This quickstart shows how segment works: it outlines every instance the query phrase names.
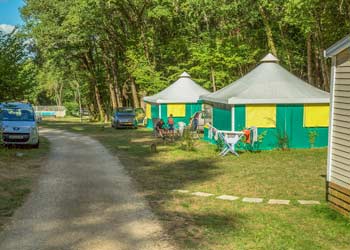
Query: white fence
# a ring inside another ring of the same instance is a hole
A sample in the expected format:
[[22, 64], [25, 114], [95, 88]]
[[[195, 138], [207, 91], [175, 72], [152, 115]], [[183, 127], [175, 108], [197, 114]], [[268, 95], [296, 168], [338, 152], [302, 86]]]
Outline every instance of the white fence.
[[36, 114], [41, 116], [44, 117], [65, 117], [66, 113], [66, 108], [63, 106], [33, 106], [34, 109]]

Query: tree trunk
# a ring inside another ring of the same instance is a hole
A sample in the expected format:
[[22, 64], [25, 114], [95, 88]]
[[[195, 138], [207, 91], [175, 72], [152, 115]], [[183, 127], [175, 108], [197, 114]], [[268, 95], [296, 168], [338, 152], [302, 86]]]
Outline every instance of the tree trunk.
[[277, 56], [277, 52], [273, 38], [272, 30], [270, 25], [269, 23], [268, 16], [267, 16], [263, 7], [260, 3], [258, 7], [259, 11], [260, 15], [261, 15], [264, 26], [265, 27], [265, 31], [267, 39], [268, 46], [272, 54], [273, 54], [276, 56]]
[[321, 30], [320, 25], [319, 23], [317, 31], [315, 33], [315, 37], [317, 41], [317, 47], [316, 49], [318, 56], [320, 64], [321, 71], [322, 77], [323, 81], [322, 79], [321, 88], [324, 90], [329, 91], [330, 87], [329, 84], [329, 80], [328, 67], [326, 63], [325, 58], [322, 56], [321, 56], [324, 49], [323, 48], [323, 44], [321, 36]]
[[140, 24], [141, 38], [143, 43], [144, 51], [146, 58], [149, 64], [151, 65], [150, 55], [149, 50], [149, 48], [146, 37], [144, 30], [143, 24], [142, 23]]
[[292, 71], [291, 54], [289, 50], [287, 45], [286, 44], [286, 39], [283, 29], [281, 22], [279, 25], [279, 28], [281, 36], [281, 40], [283, 47], [283, 49], [285, 53], [287, 56], [287, 62], [289, 70], [290, 71]]
[[239, 72], [241, 77], [245, 76], [244, 75], [244, 72], [241, 64], [238, 64]]
[[102, 102], [101, 97], [97, 84], [95, 82], [94, 87], [96, 102], [98, 107], [100, 119], [100, 121], [106, 121], [105, 118], [106, 118], [105, 116], [106, 114], [104, 110]]
[[62, 106], [62, 96], [63, 88], [63, 84], [57, 83], [57, 85], [55, 85], [54, 90], [55, 94], [56, 104], [58, 106]]
[[92, 84], [90, 84], [89, 89], [90, 90], [89, 93], [91, 102], [88, 106], [89, 112], [91, 116], [92, 120], [96, 120], [98, 119], [98, 115], [96, 99], [95, 94], [94, 88]]
[[213, 92], [216, 92], [216, 88], [217, 90], [216, 85], [215, 76], [215, 72], [212, 66], [211, 68], [211, 76], [212, 86]]
[[112, 60], [111, 66], [112, 70], [113, 82], [113, 86], [116, 98], [117, 106], [117, 107], [121, 107], [123, 106], [122, 101], [121, 93], [120, 89], [118, 85], [117, 65], [115, 60]]
[[[326, 91], [329, 91], [330, 90], [329, 81], [328, 68], [325, 61], [323, 57], [319, 60], [322, 62], [320, 62], [322, 74], [323, 80], [322, 85], [322, 89]], [[321, 50], [320, 47], [319, 50]]]
[[140, 99], [139, 97], [140, 103], [140, 107], [144, 109], [145, 110], [146, 108], [146, 104], [143, 99], [147, 94], [146, 91], [143, 91], [139, 92]]
[[123, 84], [122, 91], [122, 95], [124, 100], [124, 104], [128, 106], [130, 102], [129, 101], [128, 90], [128, 86], [126, 82]]
[[323, 78], [322, 85], [322, 89], [328, 91], [329, 91], [330, 87], [329, 78], [328, 66], [325, 59], [323, 55], [322, 54], [324, 50], [324, 46], [322, 32], [323, 34], [322, 28], [322, 24], [321, 19], [320, 17], [316, 15], [318, 17], [317, 19], [317, 23], [315, 35], [315, 39], [317, 40], [317, 49], [316, 49], [319, 55], [322, 55], [322, 56], [318, 57], [320, 58], [320, 62], [322, 77]]
[[115, 90], [117, 98], [117, 103], [118, 107], [122, 107], [123, 105], [123, 101], [121, 92], [119, 86], [117, 89], [115, 86]]
[[100, 118], [100, 121], [106, 121], [106, 114], [97, 83], [96, 72], [96, 68], [91, 53], [85, 53], [83, 57], [81, 58], [84, 66], [90, 74], [90, 82], [91, 90], [94, 95], [94, 98], [93, 98], [96, 102]]
[[87, 106], [87, 107], [89, 111], [90, 116], [90, 120], [95, 120], [96, 118], [95, 112], [95, 108], [92, 102], [91, 104]]
[[134, 108], [139, 108], [140, 106], [139, 100], [138, 97], [137, 89], [135, 83], [135, 79], [132, 77], [130, 77], [131, 89], [133, 101], [133, 104]]
[[112, 77], [110, 71], [111, 73], [111, 68], [109, 62], [108, 64], [108, 59], [104, 51], [103, 52], [103, 61], [106, 71], [107, 77], [106, 75], [109, 90], [111, 102], [112, 104], [112, 109], [114, 110], [118, 107], [116, 93], [114, 90], [113, 82]]
[[308, 80], [309, 84], [310, 84], [314, 85], [313, 81], [312, 68], [312, 41], [311, 32], [307, 34], [307, 72]]
[[113, 83], [111, 82], [109, 82], [108, 87], [109, 85], [109, 90], [111, 98], [112, 105], [112, 109], [115, 110], [118, 106], [117, 100], [116, 93], [114, 89]]
[[315, 84], [319, 89], [321, 86], [321, 82], [320, 73], [321, 73], [319, 61], [319, 54], [317, 49], [316, 48], [314, 52], [315, 68]]
[[80, 90], [80, 86], [78, 82], [76, 82], [77, 88], [77, 99], [79, 107], [80, 122], [82, 122], [83, 112], [82, 108], [81, 95]]
[[58, 86], [60, 86], [59, 89], [59, 106], [62, 106], [63, 92], [63, 88], [64, 84], [62, 83]]

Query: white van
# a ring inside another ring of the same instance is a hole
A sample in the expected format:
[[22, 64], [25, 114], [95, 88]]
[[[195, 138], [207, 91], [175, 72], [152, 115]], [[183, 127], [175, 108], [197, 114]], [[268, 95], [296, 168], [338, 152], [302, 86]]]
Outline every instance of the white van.
[[39, 146], [39, 134], [34, 110], [31, 104], [17, 102], [11, 103], [4, 103], [0, 104], [0, 122], [1, 140], [3, 144], [8, 145], [30, 145], [36, 148], [40, 147]]

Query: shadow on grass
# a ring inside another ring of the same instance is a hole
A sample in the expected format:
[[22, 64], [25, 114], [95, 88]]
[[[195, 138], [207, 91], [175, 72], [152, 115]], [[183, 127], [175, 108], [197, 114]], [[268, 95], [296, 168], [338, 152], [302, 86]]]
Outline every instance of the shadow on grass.
[[[220, 168], [215, 164], [218, 159], [211, 159], [207, 158], [199, 159], [194, 157], [191, 159], [164, 159], [161, 153], [172, 150], [180, 154], [196, 154], [196, 152], [188, 152], [180, 150], [178, 144], [168, 144], [157, 149], [159, 153], [153, 154], [149, 153], [149, 148], [144, 148], [142, 143], [130, 143], [128, 150], [117, 146], [116, 150], [119, 158], [129, 173], [137, 183], [139, 191], [143, 193], [153, 211], [163, 220], [163, 224], [167, 230], [169, 235], [176, 239], [179, 249], [204, 249], [209, 237], [208, 232], [214, 232], [239, 231], [244, 221], [244, 216], [237, 212], [233, 217], [223, 213], [218, 213], [198, 211], [190, 209], [189, 211], [182, 211], [181, 207], [186, 206], [186, 204], [176, 204], [174, 200], [179, 199], [174, 191], [178, 189], [185, 189], [189, 184], [193, 184], [207, 182], [216, 177], [220, 174]], [[205, 202], [205, 200], [200, 200], [199, 202]], [[161, 146], [163, 142], [158, 142]], [[204, 190], [195, 190], [198, 191], [206, 191]], [[168, 204], [172, 204], [170, 208]], [[198, 201], [191, 201], [195, 203]]]

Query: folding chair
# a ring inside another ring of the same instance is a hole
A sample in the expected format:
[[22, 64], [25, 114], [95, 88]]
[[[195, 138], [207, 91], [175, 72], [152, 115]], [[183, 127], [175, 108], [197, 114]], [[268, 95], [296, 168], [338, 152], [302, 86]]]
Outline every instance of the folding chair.
[[184, 130], [186, 126], [187, 125], [183, 122], [178, 122], [176, 131], [179, 137], [182, 137], [184, 132]]
[[239, 156], [239, 154], [235, 151], [234, 147], [241, 139], [244, 135], [244, 133], [239, 131], [218, 131], [218, 135], [220, 139], [224, 142], [224, 147], [222, 151], [221, 151], [219, 155], [224, 156], [229, 152], [237, 156]]

